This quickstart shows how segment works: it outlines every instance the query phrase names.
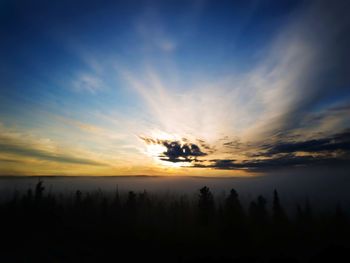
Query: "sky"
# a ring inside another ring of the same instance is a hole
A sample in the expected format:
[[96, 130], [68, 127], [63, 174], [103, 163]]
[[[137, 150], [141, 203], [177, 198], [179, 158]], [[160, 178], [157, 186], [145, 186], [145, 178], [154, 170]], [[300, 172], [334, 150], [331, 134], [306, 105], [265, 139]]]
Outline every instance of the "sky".
[[0, 175], [165, 175], [216, 176], [258, 176], [282, 170], [303, 169], [307, 170], [337, 167], [349, 168], [350, 158], [350, 22], [348, 1], [288, 1], [255, 0], [239, 1], [170, 1], [134, 1], [67, 1], [30, 1], [4, 0], [0, 5]]

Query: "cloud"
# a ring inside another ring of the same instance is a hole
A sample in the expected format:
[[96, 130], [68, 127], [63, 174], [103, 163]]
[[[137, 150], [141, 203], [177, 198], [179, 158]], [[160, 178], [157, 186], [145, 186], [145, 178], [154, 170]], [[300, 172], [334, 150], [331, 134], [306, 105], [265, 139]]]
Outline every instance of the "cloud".
[[174, 37], [174, 34], [170, 34], [170, 28], [166, 26], [166, 22], [162, 18], [162, 14], [154, 6], [146, 8], [143, 14], [138, 18], [136, 23], [135, 28], [143, 44], [143, 49], [150, 51], [152, 50], [157, 51], [161, 51], [165, 53], [172, 52], [176, 50], [178, 44]]
[[98, 77], [90, 74], [84, 73], [79, 73], [73, 83], [73, 89], [80, 92], [82, 91], [86, 91], [92, 94], [94, 94], [103, 90], [104, 88], [104, 84], [102, 80]]
[[306, 116], [301, 123], [301, 126], [307, 127], [303, 130], [309, 130], [309, 134], [320, 132], [327, 134], [331, 134], [335, 131], [339, 131], [348, 128], [350, 125], [350, 102], [340, 103], [325, 109], [319, 112], [310, 114], [306, 114]]
[[18, 164], [22, 163], [22, 161], [15, 159], [1, 158], [0, 157], [0, 162], [5, 163], [11, 163]]
[[157, 47], [158, 45], [160, 49], [166, 52], [170, 52], [175, 50], [177, 46], [177, 44], [173, 41], [172, 41], [169, 39], [159, 39], [156, 43]]
[[5, 128], [0, 122], [0, 151], [1, 157], [5, 156], [9, 156], [12, 158], [3, 158], [1, 159], [15, 160], [12, 156], [16, 156], [15, 158], [22, 157], [33, 158], [37, 160], [41, 160], [59, 163], [74, 164], [83, 165], [104, 166], [107, 164], [87, 158], [84, 158], [76, 155], [78, 154], [75, 151], [71, 153], [66, 152], [62, 152], [51, 140], [47, 139], [39, 139], [27, 134], [19, 133], [15, 131]]
[[[198, 167], [199, 165], [219, 169], [257, 169], [257, 167], [272, 167], [278, 164], [293, 165], [316, 163], [317, 157], [310, 154], [322, 154], [326, 152], [347, 151], [347, 144], [343, 142], [334, 142], [335, 138], [327, 136], [320, 138], [315, 136], [315, 132], [336, 132], [345, 127], [350, 115], [345, 113], [348, 109], [340, 106], [319, 114], [317, 107], [328, 107], [327, 98], [339, 93], [348, 93], [349, 44], [347, 5], [345, 1], [340, 1], [334, 4], [323, 1], [315, 1], [299, 13], [291, 15], [291, 24], [281, 30], [266, 48], [261, 48], [262, 55], [258, 56], [254, 64], [241, 70], [231, 70], [232, 63], [213, 65], [213, 68], [225, 68], [225, 73], [208, 72], [205, 65], [200, 73], [189, 70], [193, 63], [195, 69], [202, 69], [201, 65], [196, 65], [196, 56], [185, 57], [182, 52], [189, 46], [174, 33], [160, 14], [156, 15], [152, 11], [140, 19], [136, 26], [141, 38], [138, 45], [145, 53], [145, 58], [136, 53], [131, 52], [137, 59], [137, 65], [130, 64], [131, 71], [122, 70], [127, 83], [134, 88], [144, 104], [133, 97], [128, 103], [134, 103], [136, 117], [122, 109], [121, 114], [127, 116], [132, 124], [128, 125], [120, 124], [110, 132], [90, 125], [78, 124], [80, 129], [96, 135], [94, 150], [100, 154], [100, 148], [114, 148], [106, 155], [119, 157], [134, 164], [144, 157], [120, 152], [121, 147], [113, 145], [110, 140], [116, 137], [114, 131], [118, 130], [125, 134], [147, 134], [154, 129], [187, 140], [164, 140], [156, 136], [151, 139], [144, 139], [147, 148], [150, 143], [162, 146], [157, 153], [158, 160], [176, 163], [185, 162]], [[95, 59], [93, 55], [85, 60], [90, 71], [77, 73], [73, 82], [73, 87], [76, 91], [94, 94], [101, 92], [109, 81], [103, 71], [108, 67], [104, 59]], [[25, 144], [20, 147], [11, 145], [5, 147], [9, 152], [26, 155], [55, 162], [90, 162], [57, 151]], [[233, 53], [220, 37], [214, 41], [213, 50], [208, 50], [208, 63], [211, 63], [210, 56], [216, 52], [215, 48], [227, 51], [227, 61], [234, 60], [234, 56], [228, 56]], [[121, 54], [115, 58], [121, 68], [130, 63], [123, 63]], [[111, 111], [118, 111], [122, 108], [117, 97], [114, 101], [119, 107], [111, 106]], [[163, 62], [163, 57], [171, 60], [175, 57], [179, 59], [168, 64]], [[308, 153], [308, 156], [296, 156], [300, 152]], [[187, 65], [182, 69], [176, 69], [176, 65]], [[202, 44], [196, 42], [190, 45], [191, 47]], [[237, 55], [237, 66], [242, 62]], [[107, 139], [101, 145], [101, 136]], [[161, 63], [161, 68], [156, 68], [157, 62]], [[298, 136], [297, 140], [292, 140], [294, 134]], [[140, 146], [135, 143], [135, 149], [139, 150]], [[118, 89], [124, 83], [117, 83]], [[139, 66], [144, 66], [140, 73]]]
[[[280, 56], [290, 53], [292, 57], [288, 63], [293, 63], [288, 74], [296, 76], [291, 84], [290, 89], [296, 91], [289, 95], [295, 94], [295, 100], [291, 103], [283, 116], [278, 120], [280, 124], [279, 128], [285, 132], [294, 129], [299, 125], [304, 115], [316, 109], [321, 105], [326, 106], [332, 98], [339, 101], [346, 100], [350, 78], [349, 72], [350, 66], [350, 52], [348, 47], [350, 44], [350, 18], [345, 10], [350, 8], [349, 1], [342, 0], [338, 1], [321, 1], [313, 1], [301, 14], [299, 20], [290, 26], [289, 30], [281, 34], [281, 40], [277, 42], [275, 55]], [[345, 96], [341, 98], [341, 94]]]
[[16, 145], [12, 144], [0, 143], [0, 152], [8, 154], [12, 154], [26, 157], [37, 158], [35, 159], [50, 161], [55, 162], [75, 164], [84, 165], [89, 165], [102, 166], [106, 164], [83, 158], [76, 157], [62, 154], [56, 154], [52, 153], [42, 150], [32, 148], [22, 145]]
[[350, 129], [341, 133], [337, 134], [333, 136], [325, 138], [315, 139], [298, 142], [283, 142], [270, 146], [266, 146], [270, 149], [264, 154], [269, 156], [280, 153], [288, 153], [303, 152], [314, 153], [323, 152], [346, 151], [350, 151]]
[[[198, 145], [191, 143], [185, 142], [164, 140], [141, 137], [142, 140], [148, 144], [156, 144], [164, 146], [165, 151], [160, 152], [158, 156], [161, 161], [167, 161], [175, 163], [180, 162], [191, 162], [196, 161], [197, 157], [208, 155], [202, 151]], [[184, 140], [187, 141], [187, 139]]]
[[195, 163], [193, 167], [196, 168], [207, 168], [223, 170], [246, 170], [254, 172], [265, 172], [269, 170], [275, 169], [297, 167], [304, 166], [302, 167], [319, 166], [330, 166], [349, 165], [349, 158], [324, 157], [304, 156], [298, 156], [291, 154], [280, 157], [264, 159], [258, 159], [246, 160], [239, 162], [230, 159], [212, 160], [208, 161], [210, 164]]
[[201, 151], [200, 149], [196, 144], [192, 144], [188, 143], [184, 144], [183, 145], [176, 141], [170, 142], [165, 141], [163, 144], [167, 149], [167, 151], [162, 153], [163, 154], [165, 158], [161, 158], [161, 160], [163, 160], [173, 162], [179, 162], [184, 161], [191, 162], [194, 158], [207, 155], [207, 154]]
[[236, 140], [232, 140], [228, 142], [224, 142], [223, 145], [226, 147], [233, 149], [237, 149], [237, 150], [241, 149], [242, 145], [242, 144], [239, 139], [234, 139]]
[[[202, 160], [199, 162], [193, 162], [193, 167], [200, 168], [207, 168], [225, 170], [239, 170], [260, 171], [264, 171], [276, 168], [287, 168], [299, 166], [303, 166], [307, 167], [314, 166], [332, 166], [349, 164], [350, 160], [350, 130], [348, 129], [344, 131], [327, 137], [322, 137], [309, 140], [297, 141], [276, 142], [272, 144], [264, 144], [259, 147], [254, 154], [248, 155], [249, 159], [238, 160], [234, 159], [216, 159]], [[296, 138], [301, 138], [300, 136], [296, 136]], [[231, 146], [230, 142], [227, 146]]]
[[[174, 71], [174, 76], [162, 76], [163, 69], [156, 70], [151, 63], [146, 64], [146, 70], [137, 75], [127, 71], [123, 72], [127, 81], [137, 92], [145, 103], [152, 125], [169, 134], [176, 134], [181, 137], [202, 138], [212, 145], [217, 144], [218, 140], [224, 136], [237, 137], [241, 143], [262, 141], [277, 133], [286, 133], [301, 127], [306, 130], [310, 124], [305, 122], [305, 116], [316, 109], [321, 104], [325, 107], [329, 107], [326, 100], [331, 96], [343, 92], [348, 93], [348, 74], [344, 71], [349, 68], [348, 61], [350, 61], [348, 49], [346, 44], [350, 38], [348, 32], [349, 19], [343, 7], [347, 5], [345, 1], [336, 4], [324, 1], [316, 1], [307, 5], [291, 16], [290, 24], [284, 27], [264, 50], [264, 55], [259, 57], [256, 63], [242, 73], [233, 71], [226, 75], [213, 76], [204, 73], [192, 83], [187, 80], [181, 81], [181, 77]], [[336, 120], [340, 123], [344, 121], [345, 116]]]

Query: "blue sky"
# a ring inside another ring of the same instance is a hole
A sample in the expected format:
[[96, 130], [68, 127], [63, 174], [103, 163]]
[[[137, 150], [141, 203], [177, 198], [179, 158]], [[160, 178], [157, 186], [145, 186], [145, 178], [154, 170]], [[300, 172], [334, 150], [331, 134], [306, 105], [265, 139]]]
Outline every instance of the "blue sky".
[[[349, 83], [349, 20], [346, 13], [346, 1], [246, 1], [2, 1], [0, 10], [1, 57], [0, 68], [1, 91], [0, 96], [0, 145], [1, 174], [140, 174], [249, 175], [271, 169], [346, 162], [348, 158], [348, 137], [350, 100]], [[293, 146], [293, 151], [275, 152], [279, 148], [318, 140], [319, 146], [312, 150]]]

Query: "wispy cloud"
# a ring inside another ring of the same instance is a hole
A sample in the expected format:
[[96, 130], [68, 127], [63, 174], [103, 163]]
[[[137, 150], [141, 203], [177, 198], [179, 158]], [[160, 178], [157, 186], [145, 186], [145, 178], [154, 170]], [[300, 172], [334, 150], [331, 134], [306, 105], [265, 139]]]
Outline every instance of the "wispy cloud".
[[[264, 33], [246, 30], [253, 23], [266, 21], [253, 15], [260, 10], [259, 1], [244, 6], [247, 10], [237, 17], [221, 10], [227, 5], [218, 5], [216, 10], [207, 10], [212, 4], [204, 0], [178, 6], [180, 12], [170, 10], [168, 5], [157, 1], [147, 6], [140, 4], [141, 9], [122, 4], [112, 12], [92, 12], [98, 18], [103, 13], [103, 19], [90, 29], [84, 25], [91, 25], [90, 17], [82, 13], [78, 23], [68, 29], [63, 26], [60, 31], [55, 22], [53, 27], [60, 32], [55, 39], [65, 48], [56, 56], [56, 46], [51, 49], [45, 36], [41, 45], [48, 46], [42, 54], [28, 44], [30, 55], [52, 56], [56, 66], [47, 70], [34, 60], [35, 70], [26, 72], [27, 79], [44, 78], [30, 83], [16, 82], [6, 90], [4, 100], [12, 109], [3, 108], [8, 127], [0, 126], [0, 161], [12, 169], [20, 169], [13, 160], [45, 163], [47, 170], [63, 170], [67, 167], [88, 167], [84, 171], [109, 167], [102, 171], [111, 174], [115, 172], [158, 171], [170, 173], [173, 166], [193, 166], [176, 171], [200, 170], [241, 171], [261, 170], [271, 167], [318, 165], [320, 161], [331, 164], [348, 156], [348, 141], [339, 141], [338, 134], [350, 127], [349, 87], [350, 33], [349, 4], [344, 0], [334, 2], [321, 0], [298, 5], [295, 11], [288, 14], [289, 24], [267, 26], [274, 35], [265, 38]], [[20, 76], [23, 70], [10, 72], [13, 60], [9, 61], [9, 75]], [[70, 93], [62, 92], [57, 86], [68, 87]], [[250, 47], [239, 50], [243, 42]], [[19, 128], [9, 129], [14, 122]], [[38, 34], [42, 29], [37, 20]], [[49, 112], [57, 112], [56, 117], [51, 116]], [[274, 24], [278, 20], [265, 20]], [[250, 54], [245, 62], [247, 49]], [[16, 60], [20, 61], [25, 57], [19, 56]], [[60, 54], [68, 56], [61, 60]], [[22, 88], [10, 90], [17, 85]], [[30, 62], [24, 69], [30, 68]]]
[[332, 152], [350, 152], [350, 129], [342, 133], [336, 134], [330, 137], [307, 140], [287, 142], [281, 142], [277, 143], [270, 145], [263, 146], [268, 149], [263, 155], [270, 156], [275, 154], [284, 153], [289, 153], [304, 152], [309, 153]]
[[74, 90], [79, 91], [77, 92], [82, 92], [86, 91], [92, 94], [95, 94], [99, 92], [104, 90], [105, 86], [103, 81], [98, 77], [92, 74], [83, 73], [79, 73], [76, 77], [72, 84]]
[[[326, 94], [343, 91], [347, 78], [346, 73], [333, 75], [330, 81], [323, 78], [338, 68], [341, 57], [349, 57], [348, 48], [336, 42], [339, 37], [345, 39], [342, 43], [349, 41], [345, 25], [349, 24], [344, 11], [338, 6], [322, 2], [312, 4], [294, 17], [289, 26], [285, 27], [265, 51], [265, 56], [253, 67], [245, 72], [234, 72], [221, 79], [206, 78], [198, 79], [195, 86], [188, 87], [186, 81], [180, 84], [186, 87], [174, 87], [154, 68], [150, 64], [144, 73], [136, 76], [129, 71], [122, 72], [130, 86], [134, 88], [146, 104], [154, 126], [164, 133], [177, 138], [189, 138], [191, 142], [199, 138], [206, 143], [214, 145], [217, 150], [210, 157], [223, 159], [234, 158], [246, 163], [246, 167], [255, 166], [244, 159], [260, 149], [261, 145], [267, 142], [275, 143], [279, 140], [295, 135], [302, 136], [310, 132], [313, 127], [320, 133], [329, 132], [326, 126], [307, 122], [320, 103], [326, 103]], [[287, 161], [285, 156], [277, 162], [277, 159], [269, 160], [252, 160], [254, 164], [262, 166], [269, 162], [284, 163], [315, 163], [312, 156], [304, 157], [294, 156]], [[348, 118], [345, 114], [334, 114], [330, 109], [324, 118], [333, 118], [339, 129], [347, 126]], [[321, 15], [324, 19], [320, 21], [316, 18]], [[335, 56], [335, 47], [340, 47], [337, 51]], [[350, 68], [344, 61], [342, 65]], [[227, 137], [226, 141], [221, 139]]]
[[18, 144], [4, 143], [0, 142], [0, 152], [4, 153], [11, 154], [43, 160], [57, 162], [76, 164], [85, 165], [106, 165], [101, 163], [88, 159], [71, 156], [68, 154], [57, 154], [38, 149], [30, 148], [26, 146]]
[[3, 155], [17, 156], [35, 159], [45, 161], [73, 164], [82, 165], [104, 166], [105, 164], [102, 162], [87, 158], [82, 157], [74, 154], [74, 152], [68, 153], [69, 149], [62, 151], [52, 140], [46, 139], [38, 139], [33, 136], [27, 134], [19, 133], [15, 131], [7, 129], [1, 125], [0, 128], [0, 153]]
[[165, 23], [161, 18], [161, 16], [158, 11], [155, 7], [150, 7], [145, 10], [144, 14], [140, 16], [137, 20], [135, 24], [135, 29], [138, 34], [143, 42], [143, 47], [146, 52], [154, 50], [163, 52], [168, 53], [176, 50], [178, 44], [173, 35], [172, 36], [167, 32]]

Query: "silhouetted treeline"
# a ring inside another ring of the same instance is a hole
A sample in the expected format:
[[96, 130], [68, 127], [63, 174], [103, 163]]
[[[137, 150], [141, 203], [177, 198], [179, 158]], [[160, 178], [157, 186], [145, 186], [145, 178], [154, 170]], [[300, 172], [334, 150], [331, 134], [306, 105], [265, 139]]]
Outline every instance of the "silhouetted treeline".
[[331, 213], [319, 213], [314, 210], [309, 202], [295, 205], [295, 212], [287, 214], [281, 202], [278, 192], [274, 190], [272, 201], [259, 194], [246, 208], [242, 205], [238, 194], [233, 188], [221, 203], [216, 200], [208, 187], [199, 188], [197, 198], [193, 199], [184, 195], [165, 198], [163, 196], [146, 192], [131, 192], [120, 194], [117, 189], [112, 196], [99, 191], [93, 192], [82, 192], [78, 190], [73, 194], [69, 195], [52, 194], [46, 190], [43, 182], [39, 181], [34, 190], [30, 189], [25, 193], [15, 193], [13, 197], [0, 205], [1, 231], [1, 238], [3, 242], [0, 253], [0, 262], [221, 262], [349, 262], [350, 226], [348, 217], [339, 205]]

